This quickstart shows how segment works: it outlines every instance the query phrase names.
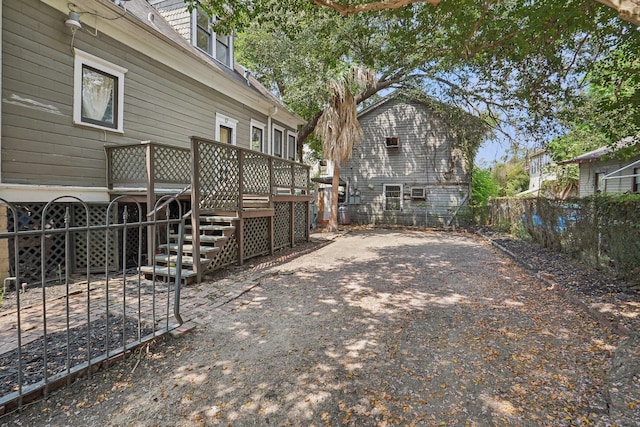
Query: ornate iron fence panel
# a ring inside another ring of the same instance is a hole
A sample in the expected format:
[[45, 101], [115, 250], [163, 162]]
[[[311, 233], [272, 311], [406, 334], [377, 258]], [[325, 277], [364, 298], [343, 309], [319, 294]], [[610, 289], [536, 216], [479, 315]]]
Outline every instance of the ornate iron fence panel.
[[279, 249], [290, 245], [291, 243], [290, 229], [291, 217], [291, 204], [287, 202], [275, 203], [274, 222], [274, 248]]
[[295, 218], [294, 221], [294, 239], [296, 243], [302, 241], [306, 241], [309, 235], [309, 231], [310, 227], [308, 220], [308, 203], [304, 203], [296, 202], [294, 205]]
[[[18, 409], [26, 402], [42, 397], [76, 377], [94, 372], [96, 367], [105, 366], [137, 346], [177, 327], [182, 323], [179, 311], [180, 282], [172, 283], [144, 279], [138, 270], [130, 271], [119, 267], [112, 254], [117, 253], [127, 256], [127, 242], [104, 237], [101, 244], [91, 244], [88, 257], [80, 261], [73, 260], [80, 253], [87, 253], [87, 242], [93, 242], [96, 235], [115, 236], [129, 229], [138, 230], [160, 224], [184, 228], [184, 218], [129, 222], [126, 217], [118, 218], [118, 198], [108, 206], [90, 207], [80, 199], [70, 196], [56, 199], [44, 206], [29, 205], [29, 216], [24, 206], [17, 206], [0, 199], [0, 212], [4, 217], [0, 224], [0, 253], [12, 253], [10, 258], [0, 257], [1, 269], [7, 271], [12, 263], [11, 276], [5, 280], [0, 304], [0, 407], [7, 412]], [[21, 243], [28, 239], [39, 242], [40, 251], [21, 252]], [[37, 259], [40, 270], [36, 275], [30, 274], [23, 259]], [[49, 257], [56, 254], [57, 277], [49, 280]], [[91, 273], [92, 264], [103, 259], [102, 276]], [[72, 265], [85, 265], [85, 271], [72, 276]], [[143, 247], [145, 242], [139, 242], [138, 248]], [[140, 252], [135, 254], [140, 262]]]

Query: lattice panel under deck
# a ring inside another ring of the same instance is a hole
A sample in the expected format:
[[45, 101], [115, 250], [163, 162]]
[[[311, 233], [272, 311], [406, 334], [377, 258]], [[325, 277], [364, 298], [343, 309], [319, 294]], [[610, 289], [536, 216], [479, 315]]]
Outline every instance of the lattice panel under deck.
[[238, 251], [238, 243], [236, 237], [236, 232], [234, 232], [229, 238], [225, 244], [218, 253], [217, 257], [207, 270], [208, 271], [213, 271], [225, 266], [231, 265], [237, 263], [238, 261], [237, 255]]
[[200, 186], [200, 208], [205, 209], [214, 209], [237, 210], [239, 203], [239, 190], [238, 149], [231, 146], [228, 147], [204, 142], [198, 142], [199, 150], [199, 174], [198, 178]]
[[306, 241], [308, 236], [309, 231], [308, 212], [308, 203], [296, 203], [294, 208], [295, 212], [294, 237], [296, 242]]
[[244, 223], [244, 244], [243, 257], [245, 260], [256, 256], [270, 254], [270, 248], [269, 217], [259, 217], [257, 218], [247, 218]]
[[[29, 283], [36, 283], [42, 279], [41, 270], [42, 246], [40, 236], [21, 236], [18, 241], [19, 270], [20, 280]], [[44, 274], [46, 279], [52, 279], [65, 272], [65, 245], [64, 234], [47, 235], [44, 240], [45, 258]], [[17, 205], [18, 230], [42, 230], [42, 215], [45, 204], [40, 203]], [[62, 203], [49, 206], [46, 216], [45, 229], [64, 228], [64, 222], [65, 212], [68, 204]], [[13, 262], [14, 258], [14, 248], [13, 239], [10, 239], [9, 250], [9, 258], [11, 262], [11, 274], [16, 276], [16, 267]], [[14, 230], [13, 215], [8, 214], [8, 230]]]
[[294, 165], [294, 186], [297, 188], [301, 188], [308, 189], [309, 185], [309, 167], [302, 165]]
[[111, 155], [110, 170], [112, 183], [146, 183], [147, 179], [146, 160], [146, 146], [119, 147], [110, 150]]
[[[73, 259], [72, 263], [74, 272], [82, 273], [86, 271], [88, 264], [90, 272], [104, 272], [108, 260], [109, 270], [117, 270], [119, 263], [118, 256], [119, 250], [117, 242], [117, 231], [110, 231], [107, 238], [104, 231], [94, 231], [89, 232], [90, 244], [88, 258], [87, 260], [87, 232], [79, 232], [74, 234], [75, 245], [73, 251]], [[82, 205], [73, 205], [73, 224], [78, 227], [104, 225], [106, 220], [107, 205], [88, 205], [89, 224], [87, 224], [87, 213]], [[117, 210], [112, 208], [111, 217], [111, 224], [115, 223]], [[108, 237], [108, 242], [109, 252], [105, 256], [105, 243]]]
[[274, 222], [274, 248], [279, 249], [290, 245], [291, 240], [290, 235], [290, 228], [291, 214], [290, 203], [275, 203]]
[[269, 194], [271, 190], [270, 187], [269, 159], [260, 153], [244, 152], [243, 178], [244, 192], [246, 193], [261, 194]]
[[155, 179], [160, 182], [190, 183], [191, 169], [190, 165], [191, 159], [189, 150], [170, 147], [156, 146], [154, 150], [154, 167]]
[[277, 160], [273, 160], [273, 169], [275, 186], [280, 187], [292, 187], [292, 174], [291, 163], [285, 161]]

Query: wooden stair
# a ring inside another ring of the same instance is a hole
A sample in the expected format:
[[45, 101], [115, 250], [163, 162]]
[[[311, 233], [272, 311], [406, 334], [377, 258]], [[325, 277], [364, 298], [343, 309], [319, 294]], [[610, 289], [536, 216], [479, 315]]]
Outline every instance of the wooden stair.
[[[239, 217], [231, 215], [218, 215], [206, 214], [199, 217], [200, 226], [198, 230], [194, 230], [191, 224], [186, 224], [182, 248], [178, 244], [178, 234], [169, 234], [169, 243], [158, 246], [157, 252], [153, 258], [154, 265], [144, 266], [139, 269], [148, 279], [153, 278], [154, 273], [157, 280], [171, 281], [175, 279], [178, 250], [182, 251], [182, 259], [181, 282], [185, 284], [196, 282], [198, 274], [193, 267], [196, 262], [201, 272], [206, 271], [215, 261], [220, 254], [221, 250], [229, 239], [235, 232], [236, 228], [235, 224]], [[197, 262], [193, 257], [194, 247], [192, 243], [194, 238], [193, 232], [198, 233], [200, 243], [199, 248], [200, 257]]]

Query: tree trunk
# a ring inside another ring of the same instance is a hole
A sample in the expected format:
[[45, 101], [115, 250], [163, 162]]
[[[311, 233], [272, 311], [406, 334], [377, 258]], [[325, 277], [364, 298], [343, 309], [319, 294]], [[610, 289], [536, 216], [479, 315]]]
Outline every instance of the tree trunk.
[[339, 185], [340, 167], [338, 162], [333, 161], [333, 174], [332, 179], [331, 198], [330, 217], [328, 227], [328, 231], [334, 232], [338, 231], [338, 207], [339, 189]]

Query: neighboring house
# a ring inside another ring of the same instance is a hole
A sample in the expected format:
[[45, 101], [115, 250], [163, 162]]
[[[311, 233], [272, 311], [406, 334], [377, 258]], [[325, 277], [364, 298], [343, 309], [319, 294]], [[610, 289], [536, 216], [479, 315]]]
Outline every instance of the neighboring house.
[[556, 179], [556, 175], [552, 168], [554, 164], [549, 154], [544, 149], [533, 153], [528, 158], [529, 185], [528, 189], [516, 195], [517, 196], [539, 196], [542, 188], [542, 184], [546, 181], [552, 181]]
[[[112, 0], [0, 0], [2, 8], [2, 82], [0, 198], [35, 209], [58, 196], [68, 195], [77, 197], [88, 203], [105, 204], [120, 194], [129, 194], [150, 206], [160, 194], [174, 192], [190, 182], [189, 154], [192, 136], [217, 141], [287, 159], [295, 159], [296, 128], [304, 122], [288, 110], [233, 59], [233, 37], [214, 33], [209, 26], [209, 17], [196, 11], [190, 13], [182, 1]], [[269, 181], [273, 161], [257, 157], [251, 162], [265, 166], [256, 173], [263, 182], [255, 192], [270, 197], [274, 183]], [[158, 166], [150, 160], [148, 147], [161, 147], [165, 163], [152, 189], [154, 178], [147, 175], [149, 167]], [[219, 172], [227, 166], [217, 165], [215, 182], [224, 182], [231, 172]], [[293, 189], [286, 179], [294, 175], [288, 171], [275, 185]], [[238, 172], [226, 184], [237, 189]], [[142, 188], [122, 188], [124, 183], [137, 185]], [[115, 171], [115, 160], [123, 167]], [[134, 174], [137, 182], [126, 181]], [[291, 166], [284, 162], [281, 170]]]
[[[441, 226], [451, 225], [462, 208], [468, 206], [470, 195], [470, 175], [472, 164], [464, 148], [472, 137], [479, 143], [485, 128], [480, 121], [458, 110], [446, 117], [436, 109], [441, 108], [450, 113], [451, 109], [421, 95], [416, 97], [395, 93], [361, 111], [358, 116], [363, 133], [360, 144], [354, 146], [352, 159], [341, 167], [341, 177], [346, 183], [351, 222], [358, 223]], [[469, 129], [464, 132], [456, 129]]]
[[[620, 160], [616, 158], [614, 150], [608, 146], [604, 146], [571, 159], [559, 163], [562, 164], [579, 164], [579, 197], [584, 197], [599, 193], [640, 193], [640, 155], [636, 155], [626, 160]], [[616, 144], [617, 149], [631, 150], [637, 152], [640, 148], [638, 137], [627, 137]]]

